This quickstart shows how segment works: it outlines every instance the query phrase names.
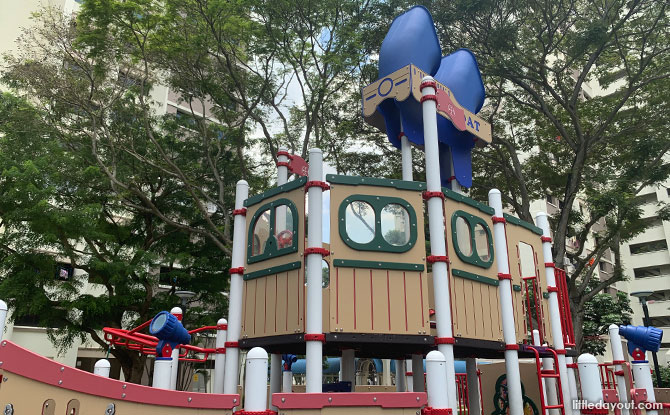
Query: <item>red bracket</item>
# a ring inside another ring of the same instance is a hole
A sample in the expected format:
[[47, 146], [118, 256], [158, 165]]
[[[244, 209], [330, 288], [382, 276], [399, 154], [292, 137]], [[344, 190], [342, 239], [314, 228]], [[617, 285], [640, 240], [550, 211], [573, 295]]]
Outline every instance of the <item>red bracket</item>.
[[215, 349], [216, 353], [220, 354], [224, 354], [226, 353], [226, 349], [225, 347], [223, 348], [217, 348]]
[[497, 275], [499, 280], [512, 280], [512, 278], [511, 274], [499, 273]]
[[275, 411], [268, 409], [267, 410], [261, 411], [250, 411], [240, 410], [233, 412], [233, 415], [275, 415], [279, 414]]
[[437, 262], [448, 262], [448, 258], [447, 256], [443, 256], [431, 255], [426, 257], [426, 261], [431, 264]]
[[422, 88], [431, 87], [436, 88], [436, 81], [432, 80], [433, 81], [425, 81], [421, 82], [420, 86], [420, 90], [424, 89]]
[[557, 355], [566, 355], [567, 353], [568, 352], [564, 349], [556, 349], [555, 351]]
[[453, 344], [455, 343], [455, 339], [452, 337], [435, 337], [435, 345], [444, 344]]
[[434, 94], [426, 94], [428, 95], [423, 95], [420, 100], [421, 104], [422, 103], [429, 100], [437, 102], [437, 96]]
[[624, 360], [613, 360], [613, 362], [611, 362], [615, 365], [621, 365], [626, 364], [626, 361]]
[[246, 208], [239, 208], [241, 209], [237, 209], [233, 210], [233, 215], [239, 215], [246, 216], [247, 210]]
[[423, 199], [426, 200], [435, 197], [441, 198], [443, 201], [445, 198], [444, 194], [440, 191], [424, 191], [422, 194]]
[[239, 348], [239, 344], [237, 341], [233, 342], [229, 342], [228, 341], [224, 343], [224, 347], [227, 348]]
[[553, 293], [558, 293], [559, 291], [558, 287], [552, 286], [547, 286], [547, 291], [550, 293], [555, 292]]
[[403, 139], [401, 138], [407, 135], [403, 132], [400, 132], [397, 137], [398, 141], [399, 140]]
[[323, 181], [307, 181], [304, 187], [306, 192], [309, 188], [314, 187], [319, 187], [324, 191], [329, 190], [330, 188], [329, 184]]
[[421, 415], [452, 415], [453, 413], [452, 409], [450, 408], [434, 408], [427, 406], [421, 409]]
[[319, 254], [325, 257], [329, 256], [330, 255], [330, 251], [324, 248], [314, 247], [304, 248], [304, 255], [306, 256], [310, 254]]
[[238, 267], [236, 268], [231, 268], [229, 269], [229, 273], [230, 275], [235, 274], [243, 274], [244, 272], [244, 267]]
[[555, 268], [555, 264], [552, 262], [546, 262], [544, 265], [545, 267], [550, 268]]
[[456, 180], [456, 176], [451, 176], [445, 180], [448, 182], [452, 182], [450, 181]]
[[290, 162], [286, 162], [280, 161], [281, 162], [277, 162], [276, 165], [278, 167], [290, 167]]
[[565, 365], [567, 366], [565, 367], [572, 369], [578, 369], [578, 364], [576, 363], [569, 363]]
[[217, 325], [216, 328], [218, 330], [227, 330], [228, 326], [227, 324], [219, 324], [221, 325]]
[[505, 350], [519, 350], [519, 345], [517, 344], [506, 344], [505, 346]]
[[289, 152], [285, 151], [279, 151], [275, 154], [278, 156], [285, 156], [289, 158], [291, 158], [291, 154]]
[[541, 236], [541, 241], [543, 242], [547, 242], [551, 243], [552, 242], [552, 238], [547, 236]]
[[500, 217], [494, 216], [492, 217], [492, 221], [495, 225], [497, 223], [501, 223], [505, 224], [506, 223], [506, 219], [504, 217]]
[[407, 376], [413, 376], [413, 372], [409, 371], [404, 374]]
[[305, 333], [304, 335], [304, 339], [306, 342], [309, 341], [319, 341], [323, 343], [325, 343], [325, 334], [311, 334]]

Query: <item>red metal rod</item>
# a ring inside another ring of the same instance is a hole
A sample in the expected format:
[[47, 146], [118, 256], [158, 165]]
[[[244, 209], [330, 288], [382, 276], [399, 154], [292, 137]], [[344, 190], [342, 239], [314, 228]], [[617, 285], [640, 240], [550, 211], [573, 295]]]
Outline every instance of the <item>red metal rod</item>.
[[131, 334], [141, 330], [150, 325], [150, 324], [152, 320], [149, 320], [130, 330], [129, 333], [131, 333]]
[[218, 327], [214, 326], [202, 326], [204, 327], [197, 328], [189, 331], [189, 334], [193, 334], [198, 333], [205, 331], [216, 331]]

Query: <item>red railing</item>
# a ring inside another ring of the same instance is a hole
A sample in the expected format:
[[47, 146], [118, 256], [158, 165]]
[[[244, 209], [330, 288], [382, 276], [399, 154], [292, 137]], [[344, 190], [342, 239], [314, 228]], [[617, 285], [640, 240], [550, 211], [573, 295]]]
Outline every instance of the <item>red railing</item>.
[[564, 347], [575, 347], [574, 335], [574, 331], [569, 299], [567, 284], [567, 276], [564, 270], [559, 268], [554, 268], [556, 285], [558, 289], [558, 294], [559, 306], [563, 336]]
[[[155, 355], [157, 345], [159, 340], [154, 336], [139, 332], [150, 325], [150, 320], [130, 330], [107, 327], [103, 328], [104, 336], [105, 340], [112, 345], [120, 347], [124, 347], [130, 350], [138, 351], [147, 355]], [[215, 354], [218, 352], [213, 348], [204, 348], [193, 345], [179, 345], [180, 352], [179, 357], [179, 361], [198, 362], [205, 362], [208, 358], [210, 354]], [[191, 335], [207, 331], [217, 331], [217, 326], [205, 326], [188, 331]], [[190, 357], [198, 354], [204, 355], [201, 357]], [[188, 355], [191, 351], [191, 356]]]
[[535, 320], [537, 324], [537, 329], [539, 333], [540, 345], [544, 343], [543, 320], [543, 316], [539, 285], [537, 276], [532, 276], [528, 277], [523, 277], [526, 305], [526, 314], [529, 332], [531, 332], [535, 329], [533, 321], [534, 321], [532, 313], [533, 309], [535, 310]]

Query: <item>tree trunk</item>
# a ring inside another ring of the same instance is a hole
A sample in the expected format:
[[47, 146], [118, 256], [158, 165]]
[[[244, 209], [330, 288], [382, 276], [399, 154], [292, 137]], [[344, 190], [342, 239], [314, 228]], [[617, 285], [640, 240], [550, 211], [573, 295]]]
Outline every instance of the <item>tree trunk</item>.
[[125, 381], [131, 383], [141, 384], [147, 357], [146, 355], [124, 349], [119, 349], [115, 348], [110, 351], [119, 361], [124, 375]]

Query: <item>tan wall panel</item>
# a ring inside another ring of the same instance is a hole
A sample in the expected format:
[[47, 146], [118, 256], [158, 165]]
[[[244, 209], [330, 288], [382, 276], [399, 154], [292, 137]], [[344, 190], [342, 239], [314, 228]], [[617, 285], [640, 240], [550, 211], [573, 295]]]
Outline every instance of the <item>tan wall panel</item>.
[[373, 304], [371, 300], [372, 295], [371, 288], [371, 270], [367, 269], [354, 269], [353, 277], [354, 283], [354, 287], [353, 298], [356, 306], [354, 320], [354, 328], [355, 332], [360, 332], [369, 333], [373, 332], [372, 325], [372, 315], [371, 315]]
[[66, 409], [70, 400], [74, 399], [79, 400], [80, 414], [104, 414], [109, 404], [114, 402], [116, 414], [168, 415], [177, 414], [190, 415], [222, 415], [231, 414], [233, 410], [219, 409], [202, 409], [183, 407], [172, 407], [153, 405], [149, 405], [112, 399], [71, 391], [35, 381], [16, 374], [5, 372], [8, 381], [2, 383], [0, 390], [0, 405], [4, 408], [10, 402], [13, 406], [15, 414], [42, 414], [42, 404], [48, 399], [53, 399], [56, 405], [54, 413], [58, 415], [66, 413]]
[[289, 295], [288, 272], [276, 274], [277, 299], [275, 316], [277, 323], [277, 334], [289, 334], [288, 325], [288, 305]]
[[390, 333], [390, 311], [391, 305], [389, 300], [390, 274], [388, 270], [371, 270], [372, 278], [372, 285], [373, 315], [374, 331], [377, 333]]
[[407, 318], [407, 304], [408, 302], [404, 286], [403, 271], [393, 270], [389, 272], [389, 292], [388, 290], [391, 306], [391, 333], [398, 334], [407, 333], [409, 330], [409, 322]]
[[428, 309], [421, 306], [424, 301], [424, 288], [422, 285], [424, 278], [423, 273], [411, 272], [405, 272], [405, 278], [408, 302], [407, 303], [408, 334], [423, 334], [429, 330], [428, 313]]
[[[353, 280], [353, 268], [334, 267], [335, 273], [335, 290], [331, 289], [331, 328], [339, 328], [341, 331], [350, 332], [354, 331], [354, 310], [353, 293], [354, 289]], [[333, 283], [331, 278], [331, 287]]]

